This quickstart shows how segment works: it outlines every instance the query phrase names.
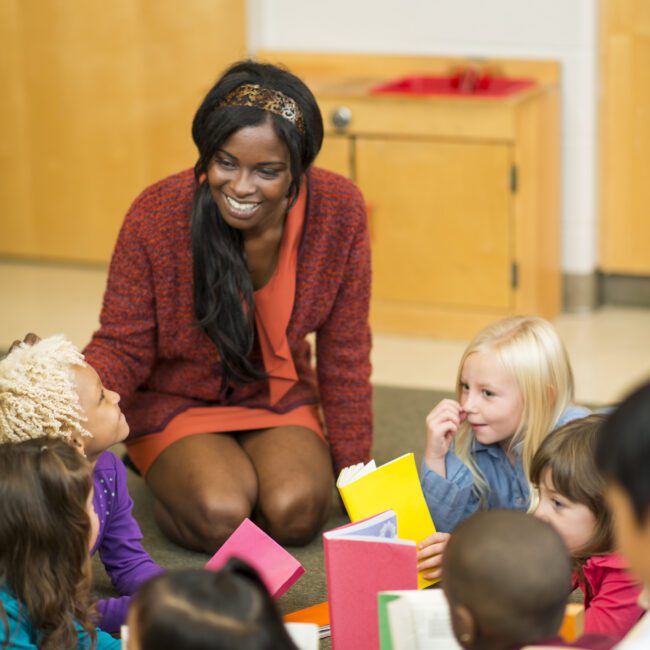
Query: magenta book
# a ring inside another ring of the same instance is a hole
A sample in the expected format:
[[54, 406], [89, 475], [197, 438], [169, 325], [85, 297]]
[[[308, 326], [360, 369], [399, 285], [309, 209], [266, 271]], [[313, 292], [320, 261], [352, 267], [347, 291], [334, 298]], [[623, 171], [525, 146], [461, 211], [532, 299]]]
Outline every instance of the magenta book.
[[250, 520], [246, 518], [208, 562], [204, 568], [211, 570], [217, 570], [223, 567], [230, 557], [238, 557], [246, 562], [256, 569], [272, 596], [278, 599], [304, 572], [304, 568], [294, 557]]

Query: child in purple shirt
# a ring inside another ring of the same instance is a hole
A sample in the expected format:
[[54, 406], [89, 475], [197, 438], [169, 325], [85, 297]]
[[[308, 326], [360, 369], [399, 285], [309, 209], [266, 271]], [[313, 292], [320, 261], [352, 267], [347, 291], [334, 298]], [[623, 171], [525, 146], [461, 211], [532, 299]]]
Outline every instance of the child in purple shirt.
[[123, 596], [99, 601], [98, 608], [101, 618], [99, 627], [108, 632], [117, 632], [125, 621], [131, 595], [145, 582], [163, 570], [150, 557], [141, 544], [142, 534], [132, 514], [133, 503], [128, 492], [125, 468], [120, 460], [106, 449], [126, 438], [129, 428], [119, 406], [119, 395], [104, 388], [95, 370], [84, 362], [82, 354], [62, 336], [54, 336], [40, 341], [38, 337], [26, 338], [25, 343], [13, 346], [8, 356], [0, 362], [0, 443], [16, 442], [44, 435], [66, 439], [93, 463], [94, 507], [99, 519], [99, 534], [91, 553], [98, 552], [115, 589]]

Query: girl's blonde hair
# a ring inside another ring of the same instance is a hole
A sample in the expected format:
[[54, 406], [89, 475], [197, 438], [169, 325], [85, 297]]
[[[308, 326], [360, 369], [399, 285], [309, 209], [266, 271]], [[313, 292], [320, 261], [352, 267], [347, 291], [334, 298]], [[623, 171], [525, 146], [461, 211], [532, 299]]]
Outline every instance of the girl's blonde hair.
[[605, 498], [605, 481], [597, 467], [595, 455], [598, 434], [606, 418], [604, 414], [593, 414], [582, 418], [573, 420], [554, 431], [543, 441], [536, 453], [531, 464], [530, 477], [533, 484], [537, 489], [541, 485], [547, 468], [556, 492], [573, 502], [587, 506], [596, 519], [594, 534], [586, 546], [577, 552], [574, 559], [579, 566], [592, 555], [612, 553], [614, 547], [612, 514], [607, 506]]
[[[533, 456], [543, 440], [552, 429], [563, 411], [572, 403], [574, 396], [574, 380], [567, 352], [554, 327], [544, 319], [533, 316], [513, 316], [498, 321], [483, 329], [469, 344], [460, 361], [456, 384], [457, 399], [461, 399], [461, 379], [466, 358], [477, 352], [494, 352], [506, 370], [510, 371], [515, 379], [521, 394], [523, 409], [521, 420], [511, 442], [511, 449], [520, 445], [524, 475], [528, 477]], [[466, 420], [461, 426], [455, 442], [455, 452], [459, 459], [467, 465], [472, 473], [475, 487], [482, 505], [485, 504], [489, 487], [476, 463], [473, 451], [475, 436]]]
[[17, 442], [43, 436], [70, 440], [74, 435], [91, 436], [82, 424], [86, 418], [79, 401], [71, 367], [85, 365], [83, 356], [77, 348], [61, 334], [41, 340], [33, 345], [21, 343], [0, 362], [0, 443]]

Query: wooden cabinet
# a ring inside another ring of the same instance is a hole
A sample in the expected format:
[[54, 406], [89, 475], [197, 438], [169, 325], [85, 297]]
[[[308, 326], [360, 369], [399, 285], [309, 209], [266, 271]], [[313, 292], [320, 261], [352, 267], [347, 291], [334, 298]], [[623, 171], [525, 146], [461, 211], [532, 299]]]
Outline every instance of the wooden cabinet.
[[[512, 313], [535, 313], [552, 319], [560, 308], [559, 173], [559, 140], [557, 66], [553, 62], [516, 63], [498, 62], [507, 75], [539, 78], [538, 86], [505, 98], [396, 97], [369, 93], [373, 85], [408, 72], [427, 70], [434, 74], [450, 66], [443, 60], [381, 58], [347, 57], [337, 67], [337, 56], [282, 55], [274, 57], [302, 75], [315, 93], [325, 120], [326, 134], [323, 151], [316, 163], [352, 178], [359, 184], [368, 205], [373, 261], [372, 325], [376, 332], [467, 338], [491, 321]], [[337, 129], [331, 117], [343, 107], [350, 123]], [[273, 61], [273, 53], [264, 54]]]

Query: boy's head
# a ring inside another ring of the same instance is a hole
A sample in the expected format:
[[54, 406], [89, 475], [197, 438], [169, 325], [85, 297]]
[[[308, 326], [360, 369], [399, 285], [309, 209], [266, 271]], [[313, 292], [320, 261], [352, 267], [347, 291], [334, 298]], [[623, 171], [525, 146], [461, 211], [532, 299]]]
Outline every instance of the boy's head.
[[0, 363], [0, 443], [17, 442], [43, 436], [64, 439], [83, 449], [90, 460], [95, 460], [99, 454], [113, 444], [122, 440], [128, 435], [129, 429], [118, 405], [119, 395], [105, 389], [93, 368], [84, 362], [83, 356], [76, 347], [62, 336], [58, 335], [41, 340], [32, 345], [22, 344], [14, 348]]
[[454, 530], [444, 554], [442, 572], [444, 590], [449, 602], [453, 628], [457, 638], [464, 648], [489, 649], [505, 648], [548, 640], [557, 635], [563, 616], [571, 584], [571, 562], [561, 537], [547, 524], [520, 511], [500, 511], [480, 512], [466, 520]]
[[631, 393], [606, 420], [599, 433], [596, 451], [597, 465], [605, 478], [607, 499], [614, 514], [615, 530], [617, 545], [635, 573], [646, 585], [650, 585], [650, 558], [648, 551], [650, 543], [650, 381]]

